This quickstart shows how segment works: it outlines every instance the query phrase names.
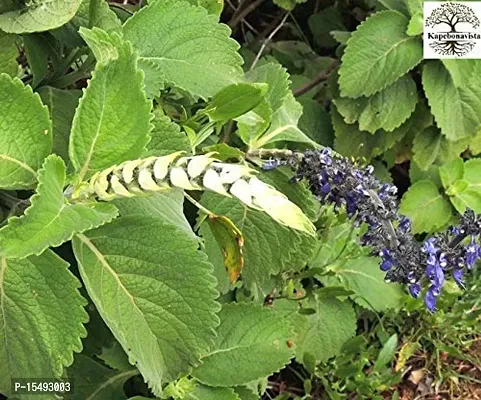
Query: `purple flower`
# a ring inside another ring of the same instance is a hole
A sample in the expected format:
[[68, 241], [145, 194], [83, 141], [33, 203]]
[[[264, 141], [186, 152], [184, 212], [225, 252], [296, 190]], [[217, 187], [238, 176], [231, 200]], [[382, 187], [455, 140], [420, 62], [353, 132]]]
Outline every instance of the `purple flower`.
[[412, 297], [417, 299], [419, 296], [421, 291], [421, 287], [418, 283], [414, 283], [409, 286], [409, 291]]
[[440, 249], [433, 244], [436, 242], [436, 238], [432, 237], [431, 237], [424, 242], [422, 249], [425, 252], [429, 254], [434, 254]]
[[426, 306], [428, 310], [432, 312], [436, 311], [437, 298], [436, 289], [431, 286], [426, 293], [424, 301]]
[[475, 239], [475, 235], [472, 235], [470, 244], [465, 247], [466, 255], [465, 262], [469, 269], [473, 269], [474, 265], [479, 257], [479, 247], [476, 243]]
[[464, 289], [465, 287], [463, 278], [464, 276], [464, 270], [462, 269], [455, 269], [453, 272], [453, 277], [456, 282], [460, 287]]

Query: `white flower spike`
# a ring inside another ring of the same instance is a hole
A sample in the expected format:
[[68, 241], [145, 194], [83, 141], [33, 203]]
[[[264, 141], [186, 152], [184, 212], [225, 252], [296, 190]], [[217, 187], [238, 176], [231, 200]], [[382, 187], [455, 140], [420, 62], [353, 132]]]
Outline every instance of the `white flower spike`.
[[118, 197], [127, 197], [166, 190], [176, 187], [188, 190], [209, 190], [228, 197], [234, 197], [249, 207], [265, 212], [282, 225], [314, 235], [315, 229], [312, 223], [297, 205], [293, 203], [283, 194], [271, 186], [254, 177], [258, 172], [246, 165], [222, 163], [212, 157], [213, 153], [192, 157], [181, 156], [183, 152], [178, 152], [165, 156], [129, 161], [120, 165], [109, 168], [94, 175], [86, 186], [75, 194], [75, 198], [83, 198], [96, 197], [107, 202]]

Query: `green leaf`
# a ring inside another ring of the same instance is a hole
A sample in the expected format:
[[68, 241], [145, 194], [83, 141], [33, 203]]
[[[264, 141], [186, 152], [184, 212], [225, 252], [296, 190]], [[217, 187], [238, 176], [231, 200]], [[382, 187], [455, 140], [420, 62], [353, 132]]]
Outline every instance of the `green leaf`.
[[380, 371], [385, 368], [387, 364], [393, 361], [395, 355], [398, 342], [398, 338], [397, 334], [393, 334], [386, 342], [380, 352], [373, 367], [373, 371]]
[[302, 316], [303, 323], [296, 325], [297, 336], [296, 341], [296, 359], [302, 363], [308, 353], [314, 357], [316, 361], [324, 362], [330, 358], [340, 354], [342, 347], [346, 341], [355, 335], [356, 331], [356, 316], [352, 304], [348, 301], [343, 302], [333, 297], [322, 297], [316, 296], [303, 303], [303, 307], [316, 309], [316, 313], [308, 316]]
[[28, 2], [21, 8], [0, 14], [0, 29], [6, 32], [19, 34], [24, 33], [40, 32], [50, 30], [59, 27], [63, 25], [73, 18], [80, 6], [82, 0], [37, 0]]
[[[315, 239], [308, 235], [288, 228], [277, 223], [266, 214], [262, 212], [247, 208], [241, 203], [236, 200], [210, 193], [205, 193], [202, 197], [201, 204], [217, 215], [226, 215], [240, 229], [245, 238], [244, 249], [244, 257], [245, 261], [242, 278], [248, 289], [256, 286], [260, 287], [268, 280], [270, 275], [275, 275], [287, 269], [294, 270], [304, 267], [315, 248]], [[279, 190], [284, 193], [310, 217], [316, 213], [315, 206], [312, 196], [305, 186], [298, 184], [293, 185], [288, 182], [288, 177], [279, 171], [271, 171], [260, 176], [266, 183], [273, 184]], [[208, 244], [214, 239], [209, 230], [201, 229], [202, 234], [207, 244], [206, 248], [210, 260], [215, 263], [219, 276], [226, 275], [220, 247]]]
[[269, 86], [266, 94], [266, 98], [273, 111], [278, 110], [283, 104], [290, 91], [289, 90], [289, 75], [286, 69], [281, 66], [280, 64], [271, 62], [257, 67], [254, 69], [246, 73], [246, 80], [253, 83], [265, 83]]
[[341, 97], [336, 98], [334, 102], [339, 112], [344, 118], [345, 122], [349, 124], [358, 121], [360, 130], [374, 133], [380, 129], [390, 132], [397, 128], [409, 118], [416, 106], [418, 99], [416, 85], [414, 81], [408, 74], [399, 79], [393, 84], [382, 90], [369, 98], [363, 97], [354, 100], [349, 98]]
[[408, 36], [417, 36], [422, 34], [423, 33], [424, 23], [423, 18], [423, 14], [422, 12], [418, 12], [412, 16], [409, 22], [408, 27], [406, 32]]
[[434, 162], [438, 156], [440, 149], [442, 138], [441, 133], [438, 128], [431, 126], [416, 135], [413, 141], [413, 159], [422, 170], [427, 170]]
[[448, 140], [457, 140], [469, 136], [473, 136], [478, 132], [481, 127], [481, 76], [478, 74], [472, 75], [470, 80], [467, 84], [457, 87], [453, 77], [440, 61], [433, 61], [426, 64], [423, 70], [422, 80], [424, 89], [437, 124]]
[[48, 75], [49, 71], [48, 67], [49, 57], [53, 51], [47, 34], [41, 33], [37, 34], [29, 34], [23, 35], [24, 48], [26, 57], [33, 76], [33, 81], [32, 83], [33, 87], [37, 87], [40, 82]]
[[[129, 43], [123, 41], [117, 34], [112, 34], [104, 37], [107, 45], [111, 44], [112, 53], [106, 62], [99, 61], [77, 109], [73, 120], [69, 151], [71, 161], [77, 173], [79, 181], [89, 178], [94, 172], [107, 168], [115, 164], [141, 156], [149, 140], [151, 103], [147, 99], [143, 90], [143, 74], [136, 67], [136, 58]], [[91, 33], [102, 32], [97, 29]]]
[[129, 361], [135, 364], [155, 394], [160, 395], [163, 383], [177, 379], [181, 373], [187, 372], [190, 367], [198, 365], [201, 354], [206, 354], [211, 345], [218, 320], [215, 314], [217, 310], [215, 282], [211, 274], [211, 265], [207, 263], [205, 255], [198, 251], [198, 243], [181, 229], [157, 216], [133, 215], [119, 218], [108, 225], [75, 237], [73, 241], [74, 252], [79, 264], [79, 271], [89, 294], [102, 317], [129, 357]]
[[211, 387], [199, 384], [194, 388], [193, 392], [187, 394], [183, 399], [188, 400], [240, 400], [240, 397], [236, 394], [232, 388], [221, 388]]
[[424, 0], [405, 0], [405, 2], [407, 6], [409, 12], [412, 16], [418, 13], [422, 13], [423, 12], [423, 8]]
[[332, 148], [334, 136], [330, 114], [320, 103], [312, 99], [305, 98], [299, 100], [303, 108], [303, 112], [301, 117], [298, 122], [299, 129], [315, 142]]
[[400, 128], [392, 132], [385, 132], [381, 129], [373, 135], [367, 132], [359, 130], [358, 124], [347, 124], [338, 112], [336, 108], [332, 108], [332, 123], [335, 133], [335, 150], [340, 153], [346, 156], [351, 156], [362, 157], [369, 159], [381, 154], [385, 151], [392, 147], [406, 135], [406, 129]]
[[188, 153], [190, 152], [190, 143], [185, 133], [181, 131], [180, 126], [175, 123], [168, 117], [161, 114], [158, 110], [154, 110], [153, 129], [151, 132], [151, 140], [147, 146], [147, 153], [143, 154], [143, 157], [152, 156], [164, 156], [179, 151], [184, 151]]
[[268, 88], [268, 84], [258, 83], [237, 83], [225, 87], [215, 94], [207, 108], [206, 113], [212, 121], [227, 121], [244, 114], [253, 109], [262, 99], [266, 94]]
[[89, 27], [97, 27], [107, 32], [111, 32], [114, 31], [120, 33], [121, 31], [121, 23], [114, 11], [109, 8], [109, 4], [104, 0], [89, 0]]
[[290, 92], [286, 97], [282, 106], [275, 111], [272, 115], [272, 121], [269, 129], [258, 138], [253, 140], [250, 144], [250, 148], [261, 148], [267, 145], [281, 141], [290, 141], [300, 143], [306, 143], [316, 148], [318, 145], [302, 132], [298, 127], [298, 122], [302, 114], [302, 105], [296, 101], [293, 95]]
[[406, 31], [409, 21], [405, 16], [396, 11], [385, 11], [376, 13], [364, 21], [352, 35], [348, 42], [342, 60], [342, 64], [339, 71], [339, 82], [342, 96], [352, 97], [369, 96], [383, 89], [394, 82], [421, 62], [423, 52], [420, 38], [407, 36]]
[[141, 56], [147, 58], [158, 66], [165, 83], [172, 84], [189, 92], [193, 95], [207, 99], [227, 85], [238, 82], [242, 79], [242, 71], [240, 67], [242, 59], [238, 53], [238, 44], [229, 38], [230, 30], [224, 25], [218, 24], [216, 16], [210, 15], [203, 8], [190, 5], [186, 2], [170, 0], [153, 2], [136, 13], [124, 24], [124, 36], [126, 40], [130, 41]]
[[74, 392], [66, 398], [69, 400], [123, 400], [127, 399], [123, 389], [125, 382], [130, 378], [139, 374], [137, 370], [132, 366], [130, 370], [124, 371], [112, 370], [102, 365], [93, 359], [82, 354], [75, 356], [75, 362], [68, 371], [68, 377], [74, 380]]
[[456, 180], [462, 179], [464, 172], [464, 164], [462, 158], [458, 158], [450, 162], [443, 164], [439, 169], [440, 177], [444, 188], [447, 189], [452, 185], [453, 185]]
[[[464, 213], [467, 206], [472, 209], [477, 213], [481, 213], [481, 159], [472, 159], [465, 162], [464, 165], [463, 181], [465, 182], [460, 188], [458, 185], [456, 192], [450, 198], [451, 202], [459, 213]], [[452, 185], [456, 185], [459, 181], [457, 181]], [[465, 190], [459, 191], [464, 188]]]
[[357, 124], [346, 124], [341, 116], [334, 107], [332, 110], [332, 121], [335, 133], [335, 150], [346, 156], [363, 157], [370, 159], [383, 153], [394, 146], [405, 137], [410, 137], [423, 130], [432, 124], [432, 117], [427, 107], [421, 101], [408, 120], [398, 128], [391, 132], [386, 132], [382, 130], [377, 131], [374, 135], [360, 130]]
[[381, 312], [391, 308], [399, 308], [402, 304], [402, 297], [404, 293], [400, 285], [394, 284], [387, 284], [384, 280], [385, 273], [379, 269], [380, 263], [379, 258], [369, 257], [362, 257], [351, 259], [342, 265], [337, 265], [328, 269], [336, 274], [334, 276], [325, 280], [326, 285], [331, 286], [337, 286], [341, 285], [355, 293], [352, 298], [356, 303], [366, 308]]
[[68, 269], [68, 264], [50, 250], [46, 250], [42, 255], [29, 257], [23, 260], [12, 260], [0, 259], [0, 317], [2, 321], [0, 328], [0, 362], [2, 366], [0, 377], [0, 393], [10, 395], [12, 378], [60, 378], [65, 367], [73, 363], [73, 352], [80, 352], [82, 348], [81, 338], [87, 336], [83, 325], [87, 320], [87, 314], [83, 308], [87, 301], [80, 295], [78, 290], [80, 283]]
[[259, 399], [259, 395], [254, 392], [253, 390], [248, 387], [244, 386], [238, 386], [234, 388], [234, 389], [238, 396], [239, 396], [240, 400], [257, 400]]
[[314, 41], [321, 47], [328, 48], [336, 46], [336, 40], [331, 36], [330, 32], [335, 31], [345, 31], [347, 30], [343, 22], [343, 17], [336, 6], [332, 6], [321, 10], [320, 12], [311, 15], [308, 20], [308, 24], [309, 28], [312, 33]]
[[135, 215], [160, 217], [165, 221], [171, 223], [181, 230], [194, 241], [198, 240], [183, 212], [184, 194], [182, 190], [176, 188], [168, 191], [143, 197], [141, 196], [130, 198], [120, 198], [113, 201], [119, 210], [121, 216], [131, 216]]
[[96, 356], [101, 360], [108, 366], [113, 369], [121, 371], [127, 371], [133, 369], [132, 365], [128, 362], [128, 358], [121, 346], [117, 341], [114, 341], [110, 347], [103, 347], [101, 354]]
[[293, 326], [284, 318], [274, 310], [253, 304], [225, 304], [219, 314], [221, 323], [217, 330], [217, 336], [213, 349], [202, 358], [202, 364], [193, 371], [192, 375], [201, 382], [211, 386], [230, 386], [241, 385], [262, 377], [270, 375], [288, 363], [293, 354], [293, 349], [287, 343], [293, 336]]
[[52, 151], [52, 127], [47, 108], [42, 103], [38, 95], [32, 93], [31, 87], [25, 85], [17, 78], [13, 79], [5, 74], [0, 74], [0, 188], [9, 189], [29, 189], [36, 183], [36, 172], [40, 167], [45, 157]]
[[66, 169], [62, 159], [55, 155], [49, 155], [38, 174], [39, 183], [37, 187], [37, 192], [31, 199], [31, 204], [23, 216], [10, 218], [7, 225], [0, 229], [0, 241], [2, 245], [0, 256], [7, 258], [23, 258], [33, 254], [40, 255], [47, 247], [55, 247], [71, 239], [75, 233], [83, 232], [109, 222], [117, 216], [117, 209], [111, 204], [105, 203], [79, 204], [68, 204], [63, 194], [66, 177]]
[[279, 63], [267, 63], [256, 68], [246, 73], [246, 80], [255, 83], [264, 83], [268, 84], [268, 90], [265, 98], [255, 109], [236, 119], [240, 136], [245, 143], [248, 144], [261, 134], [267, 130], [271, 121], [273, 112], [281, 108], [285, 100], [289, 93], [289, 75], [286, 70]]
[[412, 185], [404, 195], [401, 201], [399, 210], [401, 214], [405, 215], [412, 220], [412, 230], [414, 233], [431, 232], [442, 227], [448, 222], [451, 217], [451, 207], [448, 201], [439, 192], [437, 187], [433, 182], [425, 180], [421, 180]]
[[18, 49], [16, 45], [16, 35], [8, 34], [4, 32], [0, 31], [0, 74], [5, 73], [13, 77], [16, 77], [18, 73], [19, 67], [16, 59], [17, 59], [19, 53]]
[[205, 153], [213, 152], [217, 153], [212, 156], [220, 161], [235, 160], [241, 161], [245, 159], [245, 153], [239, 149], [235, 147], [230, 146], [225, 143], [221, 143], [201, 148], [204, 154]]
[[82, 92], [79, 90], [61, 90], [53, 87], [45, 86], [39, 89], [38, 92], [44, 104], [48, 106], [53, 125], [53, 152], [61, 157], [69, 167], [70, 161], [68, 155], [69, 137], [73, 118]]

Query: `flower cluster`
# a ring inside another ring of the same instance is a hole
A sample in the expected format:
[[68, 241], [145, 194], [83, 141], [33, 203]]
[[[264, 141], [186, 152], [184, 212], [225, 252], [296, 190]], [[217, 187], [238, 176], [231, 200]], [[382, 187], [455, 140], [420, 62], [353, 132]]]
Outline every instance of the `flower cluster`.
[[446, 279], [451, 276], [462, 288], [465, 269], [471, 269], [476, 261], [481, 255], [481, 249], [477, 243], [481, 232], [481, 221], [470, 209], [464, 213], [458, 227], [451, 227], [447, 232], [434, 235], [421, 244], [412, 236], [410, 219], [398, 213], [397, 187], [381, 182], [373, 176], [373, 167], [358, 168], [346, 158], [333, 155], [330, 149], [307, 151], [301, 155], [294, 155], [286, 162], [271, 161], [265, 165], [265, 169], [271, 169], [286, 163], [297, 168], [295, 180], [307, 179], [312, 192], [321, 202], [334, 204], [337, 208], [344, 207], [349, 216], [357, 223], [367, 223], [368, 230], [361, 239], [362, 244], [373, 248], [373, 254], [379, 255], [381, 259], [380, 269], [386, 273], [385, 281], [390, 282], [399, 282], [409, 285], [409, 293], [417, 299], [422, 291], [423, 286], [427, 286], [424, 300], [427, 308], [431, 311], [436, 310], [436, 303]]

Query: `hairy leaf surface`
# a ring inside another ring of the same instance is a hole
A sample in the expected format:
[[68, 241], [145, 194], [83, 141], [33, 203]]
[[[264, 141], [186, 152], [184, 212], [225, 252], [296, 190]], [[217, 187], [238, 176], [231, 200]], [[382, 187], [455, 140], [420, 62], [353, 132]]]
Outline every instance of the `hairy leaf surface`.
[[212, 96], [223, 87], [240, 81], [242, 77], [241, 65], [242, 59], [238, 53], [238, 44], [229, 38], [230, 30], [224, 25], [217, 23], [217, 17], [207, 14], [206, 10], [201, 7], [191, 6], [187, 2], [169, 0], [165, 1], [155, 1], [143, 8], [127, 21], [124, 26], [124, 37], [130, 41], [141, 56], [146, 58], [158, 66], [165, 82], [171, 84], [188, 91], [193, 95], [206, 99]]
[[50, 30], [59, 27], [63, 25], [73, 18], [83, 0], [37, 0], [28, 2], [21, 8], [5, 12], [0, 15], [0, 29], [6, 32], [19, 34], [24, 33], [40, 32]]
[[40, 255], [47, 247], [55, 247], [71, 239], [75, 233], [83, 232], [109, 222], [117, 216], [117, 209], [111, 204], [106, 203], [78, 204], [68, 204], [65, 199], [63, 193], [66, 177], [65, 165], [60, 157], [51, 154], [46, 160], [43, 166], [39, 171], [37, 193], [31, 198], [31, 205], [22, 217], [13, 217], [8, 220], [8, 224], [0, 229], [0, 256], [7, 258], [23, 258], [33, 254]]
[[199, 362], [200, 355], [207, 353], [211, 345], [218, 320], [215, 313], [218, 309], [211, 270], [212, 266], [206, 260], [205, 255], [198, 251], [197, 242], [180, 229], [156, 216], [133, 215], [119, 218], [110, 224], [74, 238], [73, 245], [82, 278], [89, 294], [102, 317], [129, 356], [129, 361], [135, 364], [156, 395], [160, 395], [163, 383], [173, 380]]
[[400, 306], [403, 293], [401, 286], [397, 284], [388, 284], [384, 281], [385, 273], [380, 270], [380, 259], [373, 257], [362, 257], [351, 259], [342, 265], [336, 265], [329, 269], [335, 273], [335, 276], [322, 281], [328, 286], [344, 286], [346, 289], [351, 290], [356, 294], [350, 297], [357, 303], [365, 308], [372, 309], [379, 312], [384, 311], [390, 308], [396, 308]]
[[[455, 85], [457, 80], [460, 84], [462, 78], [456, 77], [460, 74], [454, 75], [440, 61], [431, 61], [424, 67], [422, 79], [425, 92], [435, 119], [442, 132], [448, 139], [454, 141], [469, 136], [473, 136], [478, 132], [481, 127], [481, 115], [479, 111], [481, 108], [481, 76], [477, 73], [471, 75], [469, 81], [459, 86]], [[464, 67], [458, 65], [459, 69]], [[468, 69], [470, 64], [466, 64]]]
[[383, 89], [394, 82], [413, 68], [422, 60], [423, 49], [420, 39], [416, 37], [411, 37], [406, 34], [409, 19], [398, 11], [385, 11], [376, 13], [363, 22], [352, 35], [347, 43], [347, 47], [342, 58], [342, 64], [339, 71], [339, 82], [342, 96], [352, 97], [369, 96]]
[[409, 75], [405, 75], [394, 83], [369, 98], [363, 97], [356, 99], [352, 99], [344, 97], [340, 97], [334, 100], [338, 111], [343, 116], [346, 123], [351, 124], [357, 121], [361, 130], [373, 133], [380, 129], [390, 132], [399, 127], [402, 123], [406, 121], [415, 109], [418, 99], [415, 81]]
[[62, 90], [48, 86], [44, 86], [37, 90], [43, 102], [48, 106], [53, 125], [53, 152], [61, 157], [68, 166], [70, 162], [68, 156], [68, 149], [70, 132], [73, 118], [80, 98], [83, 93], [79, 90]]
[[0, 74], [0, 188], [9, 189], [25, 189], [30, 188], [36, 183], [36, 172], [40, 167], [45, 157], [52, 151], [52, 124], [50, 120], [47, 107], [43, 105], [38, 95], [32, 93], [31, 87], [25, 86], [19, 79], [11, 77], [5, 74]]
[[409, 217], [412, 221], [412, 230], [414, 233], [429, 232], [442, 227], [448, 222], [451, 216], [451, 207], [448, 201], [439, 192], [437, 187], [433, 182], [426, 180], [421, 180], [412, 185], [404, 195], [400, 204], [400, 213]]
[[[81, 99], [73, 120], [69, 151], [70, 158], [80, 180], [88, 178], [95, 172], [130, 159], [134, 159], [143, 153], [149, 140], [150, 122], [151, 116], [150, 112], [151, 104], [147, 99], [143, 89], [143, 73], [136, 68], [136, 58], [130, 44], [124, 41], [116, 34], [102, 35], [100, 30], [82, 32], [91, 32], [90, 38], [94, 37], [100, 45], [94, 47], [96, 55], [99, 59], [91, 80]], [[105, 49], [109, 50], [108, 56], [100, 52]]]
[[344, 343], [356, 334], [356, 316], [352, 304], [348, 301], [343, 302], [333, 297], [322, 297], [317, 295], [304, 304], [305, 307], [313, 308], [317, 313], [303, 317], [303, 323], [298, 324], [296, 327], [297, 336], [296, 341], [296, 357], [301, 363], [308, 354], [313, 357], [318, 361], [326, 361], [330, 358], [339, 354]]
[[219, 314], [221, 323], [217, 331], [217, 337], [214, 347], [207, 355], [202, 358], [202, 364], [192, 373], [195, 378], [206, 384], [213, 386], [228, 386], [241, 385], [262, 377], [267, 376], [280, 369], [288, 363], [293, 354], [293, 348], [289, 347], [287, 341], [293, 337], [293, 328], [290, 324], [289, 320], [285, 319], [273, 309], [266, 308], [253, 304], [225, 304]]
[[[0, 362], [2, 366], [0, 377], [0, 393], [9, 394], [11, 387], [11, 378], [61, 378], [64, 368], [73, 363], [73, 352], [80, 352], [82, 348], [81, 338], [87, 336], [83, 325], [87, 320], [87, 314], [83, 308], [87, 301], [80, 295], [78, 290], [80, 283], [68, 269], [68, 264], [61, 259], [50, 250], [46, 250], [42, 255], [29, 257], [23, 260], [7, 260], [0, 257], [0, 341]], [[38, 399], [50, 399], [51, 396], [39, 396]]]
[[12, 34], [8, 34], [4, 32], [0, 31], [0, 73], [5, 73], [13, 77], [17, 75], [19, 66], [16, 60], [18, 56], [18, 50], [16, 45], [16, 41], [17, 37]]

